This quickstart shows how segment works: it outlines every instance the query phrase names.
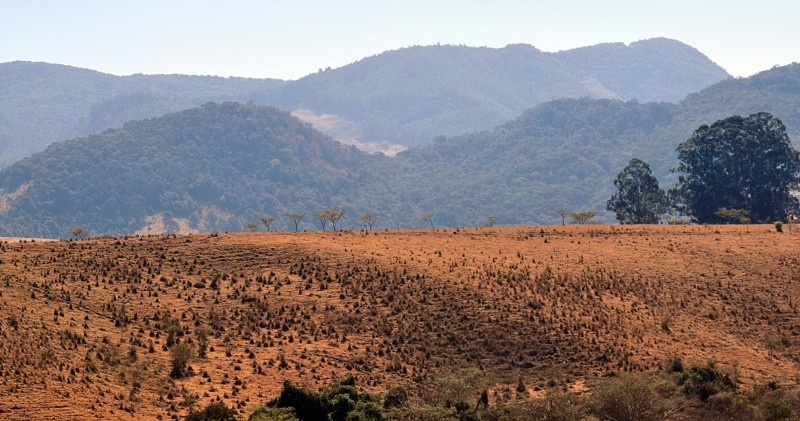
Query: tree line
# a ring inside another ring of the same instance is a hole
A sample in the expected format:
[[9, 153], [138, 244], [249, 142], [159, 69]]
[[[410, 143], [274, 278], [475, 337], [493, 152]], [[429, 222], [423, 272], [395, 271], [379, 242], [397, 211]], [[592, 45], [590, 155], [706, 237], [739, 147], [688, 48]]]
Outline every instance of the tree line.
[[692, 136], [677, 147], [679, 164], [671, 171], [680, 174], [676, 183], [667, 193], [659, 185], [648, 164], [637, 158], [632, 159], [613, 182], [618, 191], [607, 201], [607, 210], [614, 212], [619, 222], [632, 224], [657, 223], [668, 213], [685, 215], [692, 221], [699, 223], [759, 223], [780, 222], [796, 216], [799, 209], [798, 199], [793, 194], [800, 186], [800, 154], [792, 146], [783, 123], [769, 113], [761, 112], [746, 117], [734, 116], [717, 121], [710, 126], [704, 125], [695, 130]]

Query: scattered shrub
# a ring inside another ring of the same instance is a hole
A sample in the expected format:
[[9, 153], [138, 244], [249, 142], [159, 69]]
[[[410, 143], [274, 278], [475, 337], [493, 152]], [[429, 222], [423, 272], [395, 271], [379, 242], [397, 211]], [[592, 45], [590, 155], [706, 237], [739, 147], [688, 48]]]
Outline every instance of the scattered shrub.
[[623, 374], [617, 377], [606, 379], [598, 383], [590, 400], [590, 407], [594, 415], [602, 419], [611, 419], [621, 421], [654, 421], [666, 419], [675, 409], [669, 400], [670, 392], [666, 386], [668, 382], [659, 377], [642, 374]]
[[682, 374], [678, 381], [678, 385], [683, 387], [684, 393], [688, 396], [695, 396], [699, 398], [703, 401], [707, 401], [709, 397], [723, 391], [732, 391], [736, 390], [736, 386], [728, 374], [718, 369], [712, 360], [705, 365], [693, 364]]
[[237, 419], [235, 410], [231, 409], [221, 402], [213, 402], [200, 411], [191, 411], [189, 415], [184, 419], [187, 421], [236, 421]]
[[777, 232], [782, 233], [783, 231], [783, 222], [779, 221], [775, 221], [774, 224], [775, 228]]

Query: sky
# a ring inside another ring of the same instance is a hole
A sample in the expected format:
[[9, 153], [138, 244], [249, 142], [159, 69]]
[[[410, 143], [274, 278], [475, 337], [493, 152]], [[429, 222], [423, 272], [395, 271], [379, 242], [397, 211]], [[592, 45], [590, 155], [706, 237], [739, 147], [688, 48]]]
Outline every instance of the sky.
[[64, 64], [119, 75], [142, 74], [182, 74], [295, 79], [324, 68], [337, 68], [377, 53], [415, 45], [452, 44], [501, 48], [507, 44], [526, 43], [549, 53], [608, 42], [630, 42], [657, 37], [669, 37], [693, 46], [736, 77], [745, 77], [776, 66], [800, 61], [800, 0], [602, 0], [452, 1], [422, 0], [388, 1], [231, 0], [221, 1], [189, 0], [0, 0], [0, 63], [21, 60]]

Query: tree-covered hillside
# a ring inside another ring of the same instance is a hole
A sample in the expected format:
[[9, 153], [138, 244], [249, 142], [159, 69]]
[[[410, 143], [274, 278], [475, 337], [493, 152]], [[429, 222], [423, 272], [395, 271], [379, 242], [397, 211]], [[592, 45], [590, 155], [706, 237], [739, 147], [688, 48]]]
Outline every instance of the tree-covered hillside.
[[128, 120], [158, 116], [170, 112], [198, 106], [206, 102], [230, 100], [247, 101], [258, 96], [271, 95], [284, 82], [272, 79], [251, 79], [172, 75], [136, 75], [120, 77], [89, 70], [55, 64], [22, 62], [0, 63], [0, 162], [0, 169], [44, 148], [51, 143], [102, 131], [112, 127], [119, 127]]
[[661, 38], [637, 42], [627, 46], [623, 44], [604, 44], [555, 53], [543, 52], [529, 45], [517, 44], [498, 49], [457, 46], [436, 46], [412, 47], [376, 55], [338, 69], [319, 72], [289, 84], [284, 88], [279, 106], [286, 109], [309, 108], [319, 113], [335, 114], [362, 125], [362, 140], [418, 145], [428, 144], [433, 137], [488, 129], [518, 115], [527, 108], [552, 99], [583, 96], [629, 100], [678, 102], [688, 95], [729, 77], [725, 71], [695, 49], [677, 41]]
[[511, 45], [500, 49], [457, 46], [411, 47], [379, 54], [337, 69], [321, 71], [295, 81], [171, 75], [136, 75], [120, 77], [72, 67], [42, 63], [16, 62], [0, 64], [0, 168], [44, 148], [51, 143], [119, 127], [126, 121], [152, 117], [197, 106], [210, 101], [234, 101], [276, 106], [290, 111], [305, 110], [303, 115], [330, 114], [335, 124], [319, 125], [320, 129], [340, 140], [351, 139], [385, 144], [428, 145], [436, 135], [457, 135], [473, 131], [489, 129], [517, 115], [529, 107], [555, 98], [588, 96], [605, 98], [674, 101], [728, 77], [726, 72], [694, 49], [676, 41], [661, 39], [624, 45], [586, 47], [572, 52], [544, 53], [529, 45]]
[[[647, 162], [663, 187], [672, 186], [676, 176], [669, 171], [678, 164], [675, 148], [701, 125], [713, 123], [733, 107], [744, 116], [767, 109], [785, 124], [790, 138], [798, 139], [800, 126], [796, 106], [800, 88], [800, 65], [789, 65], [745, 79], [722, 82], [677, 104], [583, 98], [556, 100], [540, 104], [492, 130], [452, 137], [437, 137], [432, 145], [408, 150], [392, 158], [366, 154], [334, 141], [284, 111], [247, 104], [212, 104], [163, 117], [129, 123], [119, 129], [55, 145], [0, 172], [0, 235], [65, 236], [73, 226], [85, 226], [95, 233], [168, 232], [179, 230], [240, 230], [264, 215], [278, 218], [272, 229], [294, 229], [284, 213], [306, 213], [300, 229], [319, 228], [312, 216], [326, 207], [337, 206], [348, 211], [338, 227], [359, 228], [358, 216], [372, 212], [379, 218], [375, 228], [421, 227], [423, 214], [432, 214], [434, 226], [471, 226], [483, 224], [487, 216], [497, 216], [499, 224], [561, 223], [555, 208], [597, 211], [599, 219], [611, 222], [615, 218], [604, 209], [613, 189], [613, 179], [633, 157]], [[769, 105], [756, 100], [764, 96], [774, 98]]]
[[277, 109], [230, 103], [213, 104], [153, 119], [131, 122], [118, 129], [53, 145], [43, 152], [19, 162], [0, 172], [0, 189], [5, 193], [21, 192], [19, 198], [10, 202], [7, 194], [0, 198], [0, 231], [9, 234], [62, 236], [70, 226], [81, 225], [96, 233], [125, 233], [144, 229], [156, 232], [171, 232], [188, 229], [208, 230], [241, 229], [243, 220], [253, 220], [270, 212], [286, 211], [311, 212], [353, 189], [352, 170], [362, 163], [364, 154], [331, 140], [306, 124]]

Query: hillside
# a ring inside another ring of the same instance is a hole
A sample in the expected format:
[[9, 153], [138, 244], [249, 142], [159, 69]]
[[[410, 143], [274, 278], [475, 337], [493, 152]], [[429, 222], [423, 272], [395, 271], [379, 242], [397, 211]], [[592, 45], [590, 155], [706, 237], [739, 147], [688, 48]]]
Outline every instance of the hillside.
[[[214, 101], [252, 102], [298, 112], [338, 140], [373, 142], [384, 148], [389, 144], [416, 145], [428, 144], [434, 136], [460, 134], [471, 131], [488, 129], [518, 114], [526, 108], [554, 98], [589, 96], [627, 99], [675, 101], [727, 77], [727, 73], [694, 49], [676, 41], [658, 39], [635, 43], [628, 47], [618, 45], [610, 62], [606, 46], [587, 47], [573, 52], [545, 53], [526, 45], [514, 45], [499, 49], [449, 46], [412, 47], [383, 53], [340, 68], [312, 74], [297, 81], [290, 81], [172, 75], [136, 75], [120, 77], [72, 67], [42, 63], [16, 62], [0, 64], [0, 169], [55, 142], [99, 132], [131, 120], [158, 116]], [[325, 118], [334, 122], [323, 125]]]
[[[771, 381], [780, 388], [796, 384], [798, 303], [796, 246], [800, 232], [791, 225], [780, 235], [770, 226], [560, 226], [351, 233], [273, 233], [103, 238], [75, 241], [0, 243], [0, 389], [0, 415], [8, 420], [59, 418], [168, 419], [219, 399], [246, 416], [280, 390], [284, 378], [315, 389], [351, 373], [366, 390], [382, 393], [392, 386], [405, 386], [415, 400], [437, 374], [471, 366], [490, 382], [490, 404], [497, 407], [510, 399], [539, 396], [545, 388], [589, 389], [612, 372], [657, 371], [676, 358], [687, 362], [713, 359], [745, 388]], [[170, 378], [170, 347], [178, 341], [199, 349], [206, 340], [206, 356], [189, 361], [193, 376]], [[687, 405], [678, 419], [733, 419], [733, 415], [691, 417], [693, 403]], [[521, 382], [527, 387], [520, 395], [510, 391]]]
[[209, 105], [148, 120], [135, 121], [104, 133], [57, 144], [0, 172], [0, 231], [9, 235], [60, 236], [69, 227], [82, 225], [97, 233], [163, 232], [209, 231], [242, 228], [243, 218], [252, 222], [268, 211], [277, 216], [276, 210], [283, 209], [287, 212], [311, 212], [329, 204], [331, 198], [343, 195], [357, 185], [352, 175], [363, 162], [365, 155], [330, 139], [285, 112], [272, 108], [230, 103]]
[[626, 102], [608, 99], [562, 99], [540, 104], [495, 129], [449, 138], [438, 136], [432, 145], [403, 152], [392, 158], [366, 154], [333, 141], [287, 113], [272, 108], [237, 104], [209, 105], [164, 117], [129, 123], [125, 128], [53, 145], [50, 149], [0, 171], [0, 235], [64, 237], [73, 226], [85, 226], [97, 234], [115, 234], [237, 230], [263, 216], [278, 217], [274, 229], [285, 230], [295, 228], [283, 215], [288, 212], [306, 213], [300, 229], [317, 229], [313, 215], [327, 206], [340, 206], [348, 212], [341, 226], [351, 230], [361, 227], [357, 217], [368, 212], [378, 215], [380, 228], [420, 227], [423, 213], [433, 213], [438, 226], [479, 226], [492, 214], [503, 224], [560, 223], [554, 208], [596, 210], [601, 220], [612, 221], [613, 216], [605, 212], [605, 202], [612, 193], [613, 179], [632, 157], [647, 161], [665, 188], [674, 183], [675, 147], [702, 124], [710, 124], [734, 111], [745, 115], [766, 110], [784, 121], [791, 139], [799, 138], [800, 64], [765, 71], [750, 78], [722, 82], [687, 98], [678, 104]]
[[43, 149], [51, 143], [99, 132], [111, 127], [120, 127], [127, 121], [157, 116], [170, 112], [198, 106], [206, 102], [230, 100], [249, 101], [257, 95], [264, 96], [281, 85], [282, 81], [174, 75], [136, 75], [120, 77], [89, 70], [55, 64], [22, 62], [0, 63], [0, 165], [0, 169]]
[[726, 72], [695, 49], [677, 41], [661, 38], [637, 42], [627, 46], [623, 44], [605, 44], [548, 54], [525, 44], [510, 45], [500, 49], [457, 46], [436, 46], [412, 47], [383, 53], [340, 68], [316, 73], [289, 84], [283, 90], [279, 107], [286, 109], [309, 108], [318, 113], [332, 114], [362, 126], [361, 140], [397, 143], [409, 146], [428, 144], [433, 137], [440, 135], [455, 135], [488, 129], [513, 117], [534, 105], [557, 98], [574, 98], [585, 97], [664, 102], [679, 102], [689, 93], [696, 92], [728, 77]]

